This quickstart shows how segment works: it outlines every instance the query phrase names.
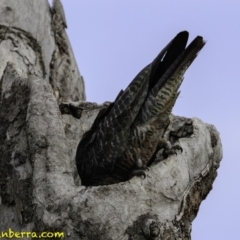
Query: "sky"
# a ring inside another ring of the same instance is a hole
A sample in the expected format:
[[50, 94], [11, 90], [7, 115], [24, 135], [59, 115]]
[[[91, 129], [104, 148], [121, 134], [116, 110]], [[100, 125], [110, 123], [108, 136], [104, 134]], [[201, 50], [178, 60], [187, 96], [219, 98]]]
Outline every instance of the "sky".
[[223, 158], [212, 190], [206, 200], [202, 202], [199, 212], [192, 225], [192, 240], [223, 240], [240, 239], [239, 225], [240, 203], [239, 205], [240, 191], [239, 183], [240, 159], [238, 151], [240, 115], [239, 107], [240, 101], [240, 85], [239, 81], [240, 73], [240, 1], [208, 0], [197, 1], [149, 0], [106, 0], [76, 1], [62, 0], [65, 10], [68, 26], [67, 32], [81, 73], [85, 80], [87, 100], [100, 103], [114, 100], [120, 90], [125, 89], [139, 71], [154, 59], [163, 47], [179, 32], [183, 30], [189, 31], [191, 40], [198, 35], [203, 36], [207, 43], [187, 72], [181, 87], [181, 93], [173, 110], [173, 114], [188, 117], [197, 117], [205, 122], [215, 125], [220, 134], [223, 147]]

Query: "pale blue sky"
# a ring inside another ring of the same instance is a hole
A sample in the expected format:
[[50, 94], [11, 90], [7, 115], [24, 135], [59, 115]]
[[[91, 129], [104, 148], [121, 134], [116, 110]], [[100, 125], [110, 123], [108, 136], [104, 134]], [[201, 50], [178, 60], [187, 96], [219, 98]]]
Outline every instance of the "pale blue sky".
[[120, 89], [125, 88], [137, 73], [154, 58], [159, 52], [179, 31], [186, 30], [190, 32], [190, 40], [199, 35], [203, 36], [207, 43], [195, 61], [188, 70], [181, 88], [181, 94], [173, 110], [173, 114], [190, 117], [197, 117], [216, 126], [221, 135], [224, 156], [213, 189], [201, 206], [197, 218], [193, 221], [192, 240], [225, 240], [240, 239], [239, 224], [240, 205], [239, 201], [240, 197], [239, 177], [240, 165], [240, 159], [238, 151], [240, 128], [240, 113], [239, 109], [240, 99], [240, 85], [239, 81], [240, 73], [240, 1], [211, 1], [203, 0], [199, 1], [133, 0], [106, 0], [76, 1], [62, 0], [64, 5], [68, 24], [68, 34], [81, 72], [85, 79], [87, 100], [100, 103], [108, 100], [113, 101]]

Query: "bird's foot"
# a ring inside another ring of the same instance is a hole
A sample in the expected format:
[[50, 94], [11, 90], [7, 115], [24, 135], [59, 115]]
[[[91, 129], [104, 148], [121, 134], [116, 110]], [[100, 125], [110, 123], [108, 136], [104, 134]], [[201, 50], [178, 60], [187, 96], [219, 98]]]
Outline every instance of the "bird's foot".
[[141, 159], [139, 159], [136, 161], [136, 165], [135, 168], [132, 172], [132, 176], [143, 176], [145, 180], [146, 177], [146, 173], [144, 172], [149, 170], [149, 168], [145, 165], [144, 165]]
[[172, 145], [169, 141], [166, 141], [166, 143], [162, 156], [163, 154], [164, 159], [168, 157], [168, 156], [172, 154], [176, 154], [177, 156], [177, 150], [181, 151], [182, 154], [183, 150], [181, 146], [177, 144], [173, 146]]
[[138, 176], [142, 177], [142, 175], [144, 180], [146, 178], [146, 174], [144, 170], [133, 170], [132, 172], [132, 176]]

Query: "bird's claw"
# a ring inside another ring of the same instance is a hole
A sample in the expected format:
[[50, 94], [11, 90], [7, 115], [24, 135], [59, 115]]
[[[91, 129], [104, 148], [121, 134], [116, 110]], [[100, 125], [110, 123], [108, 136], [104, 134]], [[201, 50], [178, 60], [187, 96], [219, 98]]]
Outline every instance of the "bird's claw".
[[143, 179], [147, 178], [146, 177], [146, 173], [142, 170], [133, 170], [132, 173], [133, 176], [143, 176], [144, 178]]
[[[180, 150], [182, 154], [183, 150], [182, 147], [179, 145], [175, 145], [171, 147], [173, 148], [172, 149], [176, 150]], [[175, 152], [176, 154], [176, 151]]]
[[164, 159], [166, 159], [169, 155], [174, 154], [177, 156], [177, 150], [181, 151], [182, 154], [183, 150], [181, 146], [180, 145], [176, 145], [172, 146], [169, 144], [167, 145], [168, 147], [164, 149], [163, 154]]
[[132, 172], [132, 176], [143, 176], [145, 180], [146, 176], [145, 170], [148, 171], [149, 171], [149, 168], [145, 165], [143, 163], [141, 159], [138, 159], [135, 164], [136, 165], [134, 170]]

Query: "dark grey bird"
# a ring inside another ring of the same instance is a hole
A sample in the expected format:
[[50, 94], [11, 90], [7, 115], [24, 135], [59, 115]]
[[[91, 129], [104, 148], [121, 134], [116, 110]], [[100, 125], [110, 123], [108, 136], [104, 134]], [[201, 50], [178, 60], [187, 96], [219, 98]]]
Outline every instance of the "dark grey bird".
[[198, 36], [186, 47], [188, 39], [188, 32], [184, 31], [178, 34], [158, 55], [151, 63], [141, 70], [125, 90], [121, 90], [115, 101], [105, 108], [100, 111], [93, 124], [90, 130], [84, 134], [77, 148], [76, 159], [77, 168], [83, 185], [88, 186], [106, 185], [120, 182], [128, 180], [135, 175], [144, 175], [143, 170], [152, 163], [154, 154], [161, 148], [164, 148], [167, 155], [175, 153], [177, 149], [181, 149], [180, 145], [171, 146], [170, 142], [163, 139], [162, 136], [169, 123], [169, 116], [179, 94], [179, 88], [183, 80], [184, 73], [194, 60], [199, 52], [205, 44], [202, 37]]

